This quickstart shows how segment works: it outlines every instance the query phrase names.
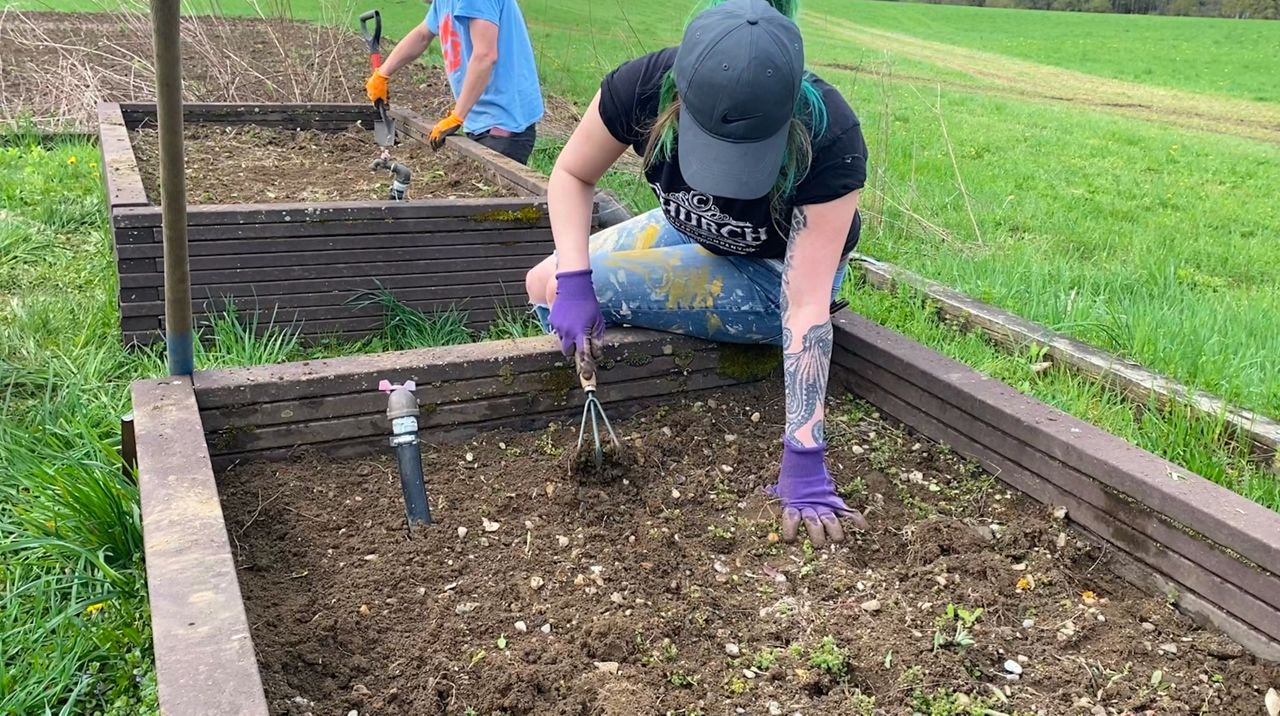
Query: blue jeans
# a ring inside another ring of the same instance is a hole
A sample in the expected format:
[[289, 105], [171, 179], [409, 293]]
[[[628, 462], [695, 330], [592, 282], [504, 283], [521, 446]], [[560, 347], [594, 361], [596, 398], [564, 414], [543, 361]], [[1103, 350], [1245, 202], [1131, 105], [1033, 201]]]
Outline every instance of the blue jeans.
[[[609, 325], [639, 327], [698, 337], [718, 342], [782, 345], [781, 286], [782, 260], [714, 255], [672, 227], [657, 208], [592, 235], [589, 248], [594, 284], [604, 318]], [[842, 260], [834, 278], [830, 296], [835, 300], [848, 269], [847, 260]], [[550, 333], [549, 310], [544, 304], [533, 308], [544, 330]]]

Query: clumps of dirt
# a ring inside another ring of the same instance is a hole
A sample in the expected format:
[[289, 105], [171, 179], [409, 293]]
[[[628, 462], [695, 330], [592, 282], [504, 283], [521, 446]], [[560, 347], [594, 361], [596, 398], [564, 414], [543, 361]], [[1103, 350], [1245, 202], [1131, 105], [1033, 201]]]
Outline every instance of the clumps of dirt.
[[307, 454], [287, 463], [240, 466], [222, 476], [223, 503], [272, 713], [323, 714], [794, 714], [1238, 714], [1259, 712], [1267, 688], [1280, 684], [1280, 668], [1258, 662], [1222, 635], [1201, 630], [1161, 600], [1138, 592], [1107, 570], [1108, 554], [1076, 534], [1055, 511], [1018, 496], [970, 464], [885, 422], [864, 403], [836, 403], [828, 413], [829, 464], [846, 500], [865, 511], [872, 528], [826, 550], [779, 541], [776, 510], [761, 492], [776, 476], [782, 421], [781, 384], [765, 383], [694, 403], [676, 400], [615, 425], [628, 453], [644, 456], [645, 464], [601, 483], [568, 476], [564, 466], [577, 437], [577, 420], [536, 433], [490, 433], [468, 444], [423, 446], [436, 525], [407, 536], [395, 465], [387, 455], [342, 462]]
[[[184, 126], [187, 193], [190, 204], [218, 204], [337, 201], [342, 200], [387, 200], [392, 178], [388, 171], [371, 169], [380, 152], [367, 128], [354, 125], [346, 131], [292, 130], [251, 125], [233, 126], [191, 123]], [[420, 142], [402, 142], [392, 149], [392, 159], [411, 168], [410, 199], [498, 196], [502, 192], [479, 165], [445, 151], [436, 152]], [[131, 132], [133, 148], [147, 194], [152, 204], [160, 204], [158, 131], [152, 126]]]

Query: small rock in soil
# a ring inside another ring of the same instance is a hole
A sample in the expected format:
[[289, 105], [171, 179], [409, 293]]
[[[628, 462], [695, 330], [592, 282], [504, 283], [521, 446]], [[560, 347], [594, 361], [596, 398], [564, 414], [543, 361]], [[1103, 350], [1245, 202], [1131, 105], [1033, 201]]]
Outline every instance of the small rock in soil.
[[544, 579], [538, 576], [534, 576], [530, 578], [530, 587], [535, 590], [540, 589], [544, 584]]
[[725, 650], [728, 655], [732, 657], [736, 657], [740, 656], [741, 652], [739, 646], [736, 644], [731, 642], [725, 644]]
[[347, 716], [359, 716], [359, 714], [358, 710], [354, 709], [353, 709], [348, 712]]
[[1165, 653], [1172, 655], [1176, 655], [1178, 652], [1178, 648], [1176, 644], [1171, 643], [1167, 643], [1159, 646], [1159, 650]]
[[419, 597], [425, 596], [426, 592], [427, 591], [425, 587], [418, 587], [417, 589], [417, 593]]
[[1270, 688], [1265, 696], [1264, 703], [1269, 716], [1280, 716], [1280, 693], [1274, 688]]
[[516, 621], [514, 625], [515, 630], [520, 633], [524, 633], [527, 632], [527, 624], [523, 621]]
[[860, 605], [863, 610], [869, 612], [875, 612], [881, 610], [881, 602], [877, 599], [872, 599], [864, 602]]
[[369, 695], [370, 693], [369, 689], [365, 686], [361, 684], [356, 684], [352, 689], [352, 693], [355, 695]]
[[455, 608], [455, 613], [461, 615], [469, 613], [473, 611], [481, 605], [478, 603], [470, 602], [458, 604]]
[[1090, 712], [1092, 716], [1108, 716], [1106, 709], [1100, 705], [1094, 705]]
[[783, 712], [780, 704], [776, 701], [770, 701], [767, 706], [770, 716], [781, 716]]
[[751, 669], [744, 669], [742, 673], [748, 679], [754, 679], [757, 675], [755, 671]]
[[571, 540], [566, 536], [558, 535], [556, 539], [559, 547], [563, 548], [568, 546]]
[[619, 662], [613, 661], [608, 661], [606, 662], [594, 662], [595, 668], [599, 671], [616, 675], [618, 673], [620, 665]]
[[1004, 662], [1003, 666], [1006, 671], [1014, 675], [1020, 675], [1023, 670], [1022, 666], [1016, 660], [1010, 659]]
[[856, 445], [850, 447], [851, 452], [856, 455], [861, 455], [866, 451], [862, 446]]
[[761, 419], [761, 414], [758, 412], [753, 412], [750, 418], [753, 423], [758, 423]]
[[1022, 623], [1022, 627], [1025, 629], [1029, 629], [1033, 628], [1035, 623], [1033, 619], [1025, 619]]
[[497, 522], [491, 521], [487, 518], [482, 518], [482, 525], [485, 532], [494, 532], [501, 528], [501, 524]]
[[543, 625], [540, 629], [544, 634], [550, 634], [552, 630], [552, 625], [549, 623]]
[[368, 606], [362, 604], [358, 610], [361, 615], [366, 615], [370, 614], [370, 610]]
[[1151, 632], [1155, 630], [1155, 625], [1149, 622], [1142, 622], [1140, 626], [1145, 631]]
[[469, 530], [463, 526], [459, 526], [457, 529], [457, 533], [459, 538], [465, 538]]
[[1054, 518], [1060, 520], [1065, 519], [1068, 512], [1067, 508], [1063, 506], [1059, 506], [1053, 510], [1053, 514]]
[[364, 557], [365, 562], [366, 561], [374, 561], [378, 559], [378, 555], [376, 554], [369, 554]]

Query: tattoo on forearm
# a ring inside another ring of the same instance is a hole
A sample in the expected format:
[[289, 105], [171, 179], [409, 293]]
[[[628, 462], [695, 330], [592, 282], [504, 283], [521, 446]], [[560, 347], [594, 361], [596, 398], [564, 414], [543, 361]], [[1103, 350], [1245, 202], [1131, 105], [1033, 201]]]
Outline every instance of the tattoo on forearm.
[[824, 430], [822, 413], [828, 378], [833, 342], [833, 329], [829, 320], [811, 327], [802, 338], [799, 349], [784, 351], [784, 368], [786, 399], [786, 433], [793, 441], [802, 444], [799, 434], [804, 427], [813, 423], [812, 432], [814, 442], [822, 442]]
[[[782, 271], [781, 294], [786, 402], [786, 436], [797, 444], [823, 443], [825, 439], [825, 426], [823, 410], [833, 344], [833, 330], [829, 320], [811, 326], [801, 338], [799, 346], [793, 346], [793, 331], [785, 326], [789, 318], [792, 263], [798, 235], [807, 228], [808, 218], [804, 207], [795, 207], [793, 214], [789, 244]], [[812, 440], [802, 440], [801, 435], [807, 426]]]
[[[793, 216], [790, 230], [789, 243], [785, 254], [781, 277], [781, 309], [784, 320], [789, 308], [788, 294], [790, 289], [790, 276], [792, 265], [792, 250], [799, 234], [806, 228], [808, 219], [804, 207], [796, 207], [793, 211]], [[789, 346], [789, 338], [784, 336], [784, 350]]]

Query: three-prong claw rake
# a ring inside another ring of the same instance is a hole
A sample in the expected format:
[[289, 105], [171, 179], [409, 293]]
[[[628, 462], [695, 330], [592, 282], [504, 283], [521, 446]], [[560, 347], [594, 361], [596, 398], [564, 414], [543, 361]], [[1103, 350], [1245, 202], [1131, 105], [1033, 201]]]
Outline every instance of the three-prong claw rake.
[[[597, 396], [597, 368], [596, 364], [598, 349], [593, 343], [585, 350], [580, 350], [576, 353], [575, 362], [580, 383], [586, 397], [577, 443], [573, 458], [575, 465], [582, 461], [588, 423], [590, 423], [592, 456], [595, 469], [599, 471], [604, 465], [605, 444], [602, 438], [606, 438], [615, 455], [621, 450], [620, 443], [611, 425]], [[600, 428], [602, 423], [605, 430], [603, 437]]]

